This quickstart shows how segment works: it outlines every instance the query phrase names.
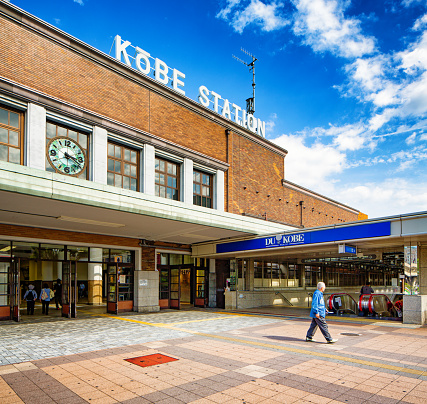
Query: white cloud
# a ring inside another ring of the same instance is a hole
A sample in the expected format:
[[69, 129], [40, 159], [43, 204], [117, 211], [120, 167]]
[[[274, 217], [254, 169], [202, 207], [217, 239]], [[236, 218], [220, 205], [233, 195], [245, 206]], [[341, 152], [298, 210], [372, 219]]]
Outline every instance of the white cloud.
[[272, 2], [271, 4], [265, 4], [259, 0], [250, 0], [249, 4], [238, 0], [228, 0], [226, 7], [219, 12], [216, 16], [229, 22], [235, 31], [241, 34], [245, 28], [251, 24], [255, 24], [261, 27], [262, 30], [267, 32], [279, 29], [289, 24], [290, 22], [280, 14], [281, 3]]
[[59, 25], [61, 21], [59, 18], [54, 18], [54, 21], [56, 25]]
[[335, 190], [334, 198], [339, 200], [369, 215], [370, 218], [388, 216], [414, 212], [425, 211], [427, 206], [427, 183], [412, 182], [397, 178], [389, 178], [383, 181], [350, 187], [345, 187], [337, 186]]
[[84, 1], [82, 0], [72, 0], [76, 3], [77, 3], [82, 6], [84, 5]]
[[409, 136], [407, 137], [405, 141], [407, 145], [411, 145], [415, 144], [416, 137], [416, 133], [415, 132], [413, 133]]
[[218, 18], [227, 19], [228, 17], [228, 16], [234, 7], [240, 3], [240, 0], [227, 0], [227, 4], [226, 7], [219, 12], [217, 13], [216, 17]]
[[425, 15], [417, 19], [414, 24], [413, 29], [414, 30], [419, 30], [423, 28], [427, 25], [427, 14], [425, 14]]
[[361, 31], [360, 25], [360, 21], [354, 18], [345, 18], [344, 12], [349, 3], [348, 1], [328, 0], [292, 0], [297, 10], [295, 16], [294, 33], [299, 36], [305, 36], [304, 42], [311, 47], [317, 52], [323, 52], [328, 51], [339, 56], [349, 58], [360, 57], [364, 55], [370, 54], [375, 51], [375, 42], [373, 38], [364, 36]]
[[285, 159], [285, 178], [291, 181], [306, 187], [313, 187], [325, 183], [325, 179], [332, 175], [335, 175], [342, 172], [345, 166], [346, 155], [332, 147], [317, 142], [311, 146], [306, 146], [304, 136], [298, 135], [283, 135], [271, 141], [288, 150], [288, 154]]
[[425, 3], [425, 0], [402, 0], [402, 5], [406, 7], [409, 7], [413, 5]]

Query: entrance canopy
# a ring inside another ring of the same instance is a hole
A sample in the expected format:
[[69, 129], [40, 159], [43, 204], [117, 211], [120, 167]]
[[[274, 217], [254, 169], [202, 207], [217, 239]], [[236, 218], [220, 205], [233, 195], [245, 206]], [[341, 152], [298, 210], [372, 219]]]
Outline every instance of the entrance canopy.
[[248, 237], [226, 242], [206, 243], [193, 245], [193, 255], [199, 257], [234, 258], [279, 256], [286, 259], [310, 257], [320, 257], [359, 256], [374, 255], [383, 252], [391, 251], [404, 245], [414, 245], [427, 243], [427, 212], [420, 212], [411, 214], [382, 218], [295, 231], [283, 232], [262, 237]]
[[184, 244], [251, 235], [267, 234], [276, 231], [285, 231], [293, 227], [189, 204], [139, 192], [130, 191], [116, 187], [33, 169], [15, 164], [0, 162], [2, 173], [0, 177], [0, 223], [91, 233]]

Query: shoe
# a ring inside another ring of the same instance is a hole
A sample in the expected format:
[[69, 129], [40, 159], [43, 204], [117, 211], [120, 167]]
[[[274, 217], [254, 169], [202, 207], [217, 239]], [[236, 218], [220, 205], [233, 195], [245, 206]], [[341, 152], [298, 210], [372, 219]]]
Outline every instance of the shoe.
[[328, 340], [327, 343], [335, 343], [339, 340], [337, 339], [330, 339], [332, 340]]
[[317, 341], [312, 338], [310, 338], [306, 337], [306, 342], [315, 342]]

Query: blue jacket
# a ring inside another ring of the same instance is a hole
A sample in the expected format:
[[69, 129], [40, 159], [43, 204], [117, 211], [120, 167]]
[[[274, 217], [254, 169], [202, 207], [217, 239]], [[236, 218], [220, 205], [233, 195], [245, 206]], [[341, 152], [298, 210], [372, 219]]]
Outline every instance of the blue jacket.
[[321, 317], [325, 317], [326, 313], [325, 302], [324, 303], [323, 293], [319, 290], [317, 289], [314, 293], [312, 299], [312, 304], [310, 313], [310, 317], [312, 318], [316, 317], [317, 312]]

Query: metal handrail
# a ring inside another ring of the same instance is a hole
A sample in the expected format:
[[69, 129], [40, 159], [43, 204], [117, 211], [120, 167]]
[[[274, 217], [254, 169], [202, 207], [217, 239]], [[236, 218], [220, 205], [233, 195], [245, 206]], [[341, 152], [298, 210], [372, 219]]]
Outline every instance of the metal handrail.
[[290, 306], [294, 306], [293, 305], [281, 292], [275, 291], [275, 292], [276, 295], [280, 295]]

